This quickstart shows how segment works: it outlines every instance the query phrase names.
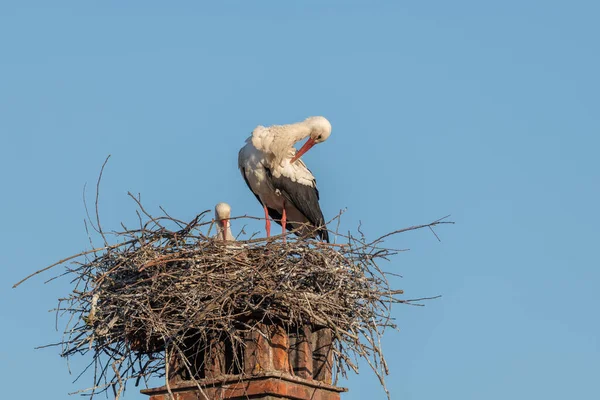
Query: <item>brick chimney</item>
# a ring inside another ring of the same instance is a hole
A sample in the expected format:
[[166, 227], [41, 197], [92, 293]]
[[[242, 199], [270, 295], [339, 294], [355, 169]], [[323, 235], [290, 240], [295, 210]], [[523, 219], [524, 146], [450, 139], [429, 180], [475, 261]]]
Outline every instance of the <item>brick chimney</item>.
[[307, 325], [297, 328], [287, 330], [276, 324], [261, 323], [256, 325], [257, 329], [243, 335], [243, 343], [234, 346], [229, 340], [216, 337], [207, 344], [191, 338], [186, 349], [186, 357], [194, 374], [194, 379], [191, 379], [189, 369], [181, 367], [182, 363], [176, 357], [170, 362], [169, 375], [169, 388], [165, 386], [141, 391], [153, 400], [170, 400], [169, 389], [173, 395], [175, 400], [235, 400], [250, 399], [273, 400], [287, 399], [294, 400], [340, 400], [340, 394], [348, 389], [332, 386], [332, 331], [326, 328]]

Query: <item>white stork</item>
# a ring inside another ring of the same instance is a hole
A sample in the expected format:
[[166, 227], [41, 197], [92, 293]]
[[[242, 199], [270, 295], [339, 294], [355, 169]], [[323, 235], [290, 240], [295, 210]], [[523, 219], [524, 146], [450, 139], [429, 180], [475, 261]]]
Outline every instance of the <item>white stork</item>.
[[[308, 235], [319, 227], [317, 236], [329, 243], [329, 237], [319, 202], [319, 196], [315, 178], [300, 158], [305, 153], [316, 144], [324, 142], [331, 134], [331, 125], [327, 119], [319, 115], [294, 124], [265, 127], [261, 126], [256, 127], [239, 153], [238, 164], [244, 180], [263, 207], [265, 212], [267, 236], [270, 236], [270, 217], [282, 226], [283, 232], [305, 226], [298, 232], [302, 235]], [[305, 138], [309, 138], [297, 153], [293, 144]]]
[[230, 221], [230, 217], [231, 207], [226, 203], [222, 202], [215, 205], [215, 219], [217, 223], [217, 237], [226, 241], [234, 241], [235, 239], [231, 231]]

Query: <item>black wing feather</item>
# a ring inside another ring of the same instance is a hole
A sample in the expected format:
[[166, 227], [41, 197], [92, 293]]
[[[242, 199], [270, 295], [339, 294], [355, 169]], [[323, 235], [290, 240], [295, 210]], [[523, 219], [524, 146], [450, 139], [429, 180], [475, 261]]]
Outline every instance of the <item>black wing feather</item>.
[[316, 185], [316, 181], [313, 179], [314, 187], [294, 182], [290, 179], [283, 176], [277, 178], [272, 175], [268, 168], [267, 171], [274, 187], [279, 190], [286, 200], [288, 202], [292, 204], [307, 218], [310, 223], [316, 227], [320, 227], [318, 234], [323, 240], [329, 243], [329, 236], [326, 228], [323, 214], [319, 204], [319, 194]]

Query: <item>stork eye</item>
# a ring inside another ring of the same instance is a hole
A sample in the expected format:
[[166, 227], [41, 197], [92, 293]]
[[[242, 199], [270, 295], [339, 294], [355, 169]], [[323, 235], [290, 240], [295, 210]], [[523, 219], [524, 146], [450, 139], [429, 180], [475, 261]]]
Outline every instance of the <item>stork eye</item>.
[[317, 138], [317, 140], [321, 140], [322, 136], [323, 135], [319, 135]]

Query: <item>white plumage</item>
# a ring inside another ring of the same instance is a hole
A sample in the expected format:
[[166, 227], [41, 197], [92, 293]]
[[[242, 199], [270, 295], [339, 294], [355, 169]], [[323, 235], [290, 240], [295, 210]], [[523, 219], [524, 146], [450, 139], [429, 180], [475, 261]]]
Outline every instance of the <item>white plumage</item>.
[[215, 219], [217, 227], [217, 238], [227, 241], [234, 241], [235, 239], [231, 231], [230, 219], [231, 207], [226, 203], [222, 202], [215, 205]]
[[[318, 233], [321, 238], [328, 241], [328, 235], [318, 200], [319, 196], [314, 176], [299, 158], [315, 144], [325, 141], [331, 133], [331, 124], [323, 117], [309, 117], [305, 121], [287, 125], [277, 125], [269, 127], [258, 126], [246, 141], [246, 145], [239, 151], [238, 165], [247, 184], [265, 209], [267, 235], [271, 234], [269, 216], [282, 226], [285, 234], [285, 229], [294, 229], [306, 223], [300, 234], [308, 234], [315, 227], [324, 227]], [[308, 137], [306, 144], [297, 152], [293, 146], [296, 142]]]

